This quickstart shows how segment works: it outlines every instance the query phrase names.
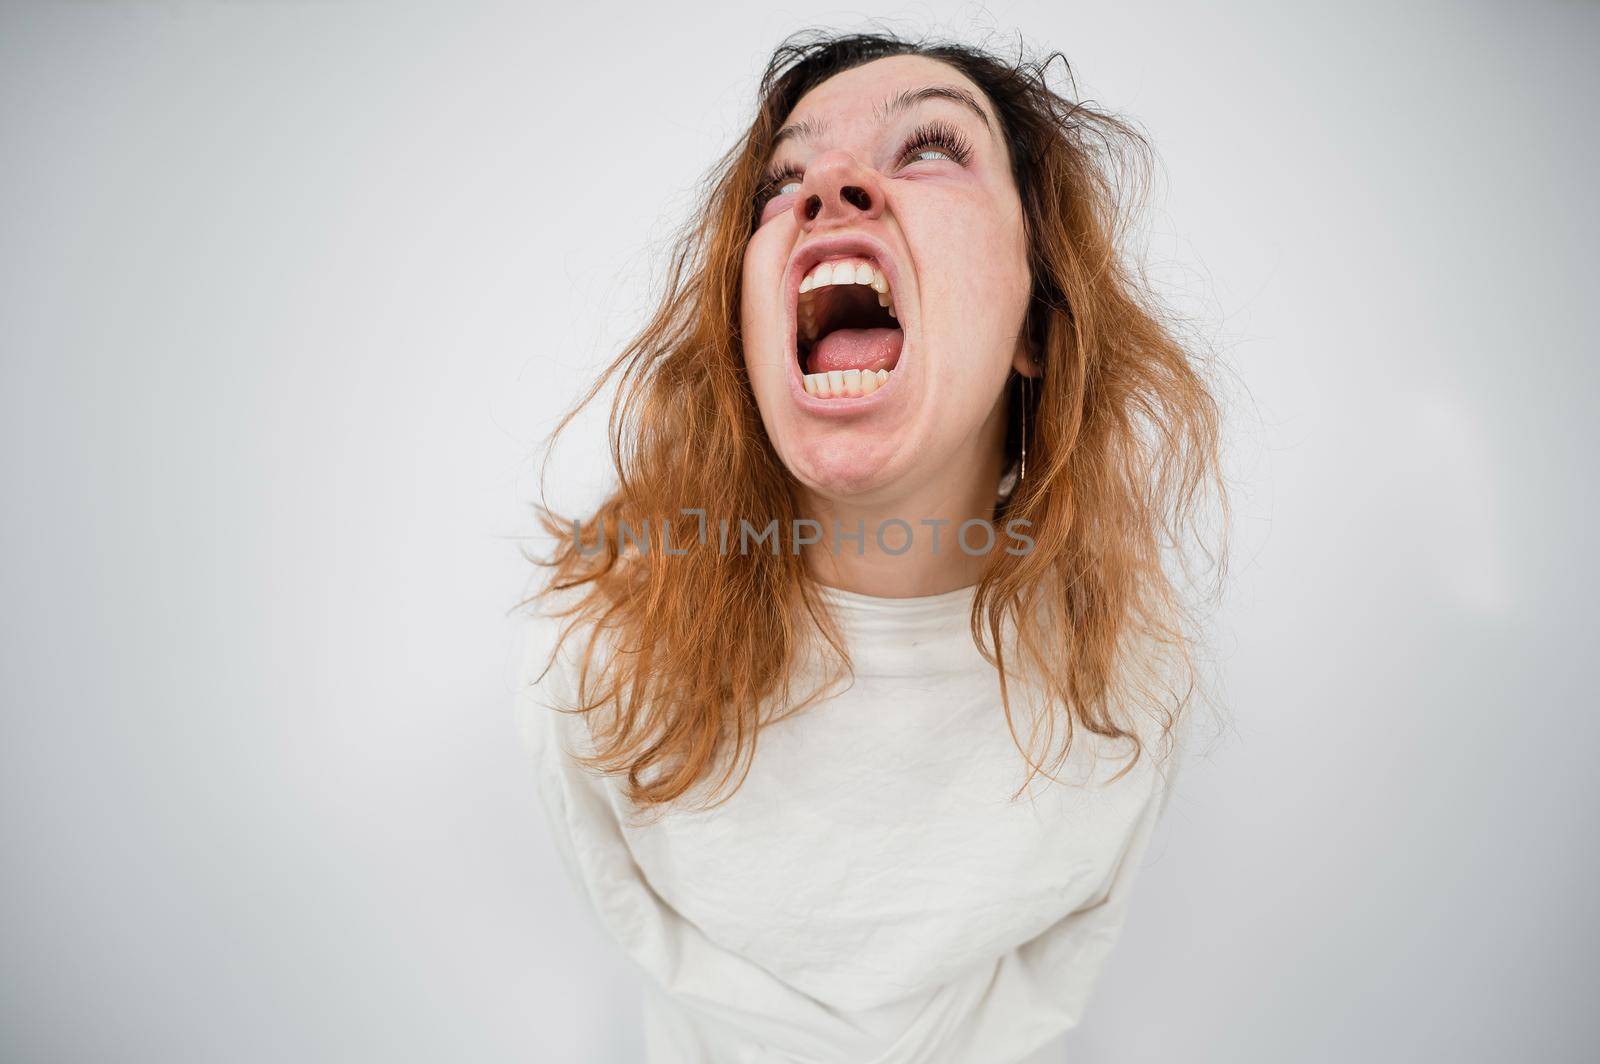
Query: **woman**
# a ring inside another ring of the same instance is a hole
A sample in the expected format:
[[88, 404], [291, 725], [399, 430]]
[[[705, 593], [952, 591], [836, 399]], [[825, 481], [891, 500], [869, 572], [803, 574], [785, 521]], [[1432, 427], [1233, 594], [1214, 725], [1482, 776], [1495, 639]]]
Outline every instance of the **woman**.
[[541, 790], [567, 866], [647, 980], [646, 1029], [651, 1061], [1010, 1062], [1046, 1052], [1076, 1022], [1121, 925], [1132, 880], [1168, 793], [1189, 686], [1190, 635], [1161, 547], [1192, 531], [1202, 498], [1221, 498], [1214, 398], [1117, 253], [1119, 145], [1137, 144], [1123, 124], [1050, 90], [1044, 64], [1011, 64], [974, 49], [863, 35], [808, 35], [780, 46], [762, 80], [755, 122], [718, 168], [702, 210], [679, 248], [660, 310], [592, 391], [620, 376], [611, 430], [618, 486], [585, 521], [544, 518], [558, 542], [539, 620], [529, 626], [522, 719], [539, 760]]

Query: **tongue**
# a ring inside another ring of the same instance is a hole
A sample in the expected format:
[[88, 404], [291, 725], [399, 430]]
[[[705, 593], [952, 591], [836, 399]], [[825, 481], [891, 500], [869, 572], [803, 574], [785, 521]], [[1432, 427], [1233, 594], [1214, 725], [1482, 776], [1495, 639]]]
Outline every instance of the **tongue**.
[[904, 334], [900, 328], [846, 328], [833, 330], [818, 340], [810, 352], [806, 372], [811, 373], [855, 369], [864, 370], [893, 369], [900, 355]]

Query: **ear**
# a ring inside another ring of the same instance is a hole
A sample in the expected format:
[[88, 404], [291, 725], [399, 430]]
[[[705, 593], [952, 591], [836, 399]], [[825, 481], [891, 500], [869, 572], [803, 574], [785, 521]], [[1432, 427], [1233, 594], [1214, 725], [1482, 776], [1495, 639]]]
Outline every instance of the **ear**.
[[1013, 354], [1012, 367], [1022, 376], [1038, 379], [1042, 375], [1042, 367], [1035, 358], [1026, 341], [1020, 339]]
[[1012, 358], [1012, 367], [1019, 374], [1025, 377], [1037, 379], [1042, 376], [1042, 365], [1036, 355], [1036, 335], [1034, 314], [1031, 310], [1025, 317], [1021, 331], [1017, 336]]

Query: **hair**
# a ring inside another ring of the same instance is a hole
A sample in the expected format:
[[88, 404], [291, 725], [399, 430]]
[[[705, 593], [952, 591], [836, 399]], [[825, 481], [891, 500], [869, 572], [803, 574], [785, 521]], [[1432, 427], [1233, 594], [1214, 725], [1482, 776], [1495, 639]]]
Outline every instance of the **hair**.
[[[1127, 122], [1077, 99], [1070, 68], [1061, 53], [1010, 62], [974, 47], [881, 34], [803, 32], [776, 48], [760, 81], [755, 116], [743, 138], [716, 163], [669, 262], [663, 295], [651, 318], [550, 434], [552, 442], [611, 380], [618, 384], [607, 433], [617, 482], [586, 522], [599, 532], [591, 544], [567, 532], [581, 526], [538, 504], [541, 525], [556, 541], [544, 587], [528, 601], [561, 601], [553, 615], [567, 619], [556, 648], [580, 638], [574, 712], [588, 714], [594, 753], [580, 759], [593, 770], [625, 778], [624, 794], [640, 809], [666, 806], [702, 787], [719, 802], [734, 793], [750, 769], [766, 705], [794, 713], [823, 696], [821, 687], [802, 698], [793, 689], [794, 666], [810, 634], [820, 631], [848, 671], [849, 657], [825, 602], [795, 552], [626, 552], [603, 531], [663, 518], [675, 543], [694, 540], [702, 521], [761, 514], [788, 529], [796, 517], [794, 483], [765, 433], [744, 367], [739, 330], [742, 258], [757, 221], [753, 207], [776, 133], [804, 93], [836, 74], [885, 56], [918, 55], [951, 65], [983, 91], [999, 117], [1026, 220], [1033, 291], [1025, 325], [1040, 376], [1025, 389], [1013, 374], [1013, 414], [1004, 447], [1015, 456], [1026, 432], [1027, 473], [996, 515], [1031, 520], [1035, 548], [1023, 555], [991, 552], [974, 595], [970, 627], [977, 647], [998, 670], [1005, 718], [1032, 777], [1061, 767], [1078, 728], [1132, 745], [1125, 773], [1146, 748], [1129, 714], [1144, 711], [1160, 722], [1164, 748], [1195, 687], [1190, 608], [1163, 565], [1164, 549], [1189, 543], [1201, 530], [1207, 498], [1226, 506], [1219, 466], [1219, 408], [1202, 375], [1123, 246], [1130, 222], [1124, 184], [1150, 156], [1143, 137]], [[1007, 673], [1035, 679], [1044, 696], [1020, 735]], [[1052, 89], [1048, 74], [1059, 59], [1068, 92]]]

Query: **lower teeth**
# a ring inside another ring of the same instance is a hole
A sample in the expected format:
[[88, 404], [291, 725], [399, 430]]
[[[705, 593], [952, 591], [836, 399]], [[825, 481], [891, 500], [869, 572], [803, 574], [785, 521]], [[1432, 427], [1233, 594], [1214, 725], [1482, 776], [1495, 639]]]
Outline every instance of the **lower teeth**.
[[887, 381], [890, 371], [886, 369], [868, 370], [851, 369], [842, 371], [829, 371], [802, 375], [806, 393], [819, 398], [836, 398], [859, 397], [871, 394]]

